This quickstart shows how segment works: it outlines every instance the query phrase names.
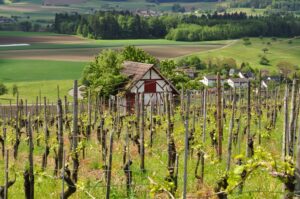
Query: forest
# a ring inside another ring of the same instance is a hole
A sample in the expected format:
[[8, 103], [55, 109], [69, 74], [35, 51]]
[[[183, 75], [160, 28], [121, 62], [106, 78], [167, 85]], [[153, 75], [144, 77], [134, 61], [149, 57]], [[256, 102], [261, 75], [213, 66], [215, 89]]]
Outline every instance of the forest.
[[231, 2], [230, 6], [233, 7], [240, 7], [253, 8], [257, 8], [261, 9], [269, 7], [276, 9], [279, 9], [283, 11], [296, 11], [300, 9], [300, 2], [295, 0], [294, 1], [282, 0], [245, 0], [241, 1], [237, 0], [235, 0]]
[[267, 16], [248, 16], [244, 13], [231, 13], [220, 14], [216, 13], [212, 14], [198, 16], [194, 15], [184, 15], [170, 14], [157, 17], [144, 17], [124, 11], [99, 11], [94, 14], [87, 15], [73, 14], [56, 14], [53, 26], [53, 30], [58, 33], [83, 35], [81, 36], [96, 39], [127, 39], [150, 38], [164, 38], [172, 40], [187, 41], [220, 40], [237, 38], [261, 36], [292, 37], [300, 34], [300, 21], [296, 16], [290, 15], [284, 15], [274, 14]]

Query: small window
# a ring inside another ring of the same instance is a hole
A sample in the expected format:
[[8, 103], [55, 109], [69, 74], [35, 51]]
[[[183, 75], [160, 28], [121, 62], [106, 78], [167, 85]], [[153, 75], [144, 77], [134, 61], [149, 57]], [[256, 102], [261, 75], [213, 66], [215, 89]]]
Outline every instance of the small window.
[[154, 80], [145, 80], [144, 83], [144, 92], [147, 93], [155, 93], [156, 91], [156, 81]]

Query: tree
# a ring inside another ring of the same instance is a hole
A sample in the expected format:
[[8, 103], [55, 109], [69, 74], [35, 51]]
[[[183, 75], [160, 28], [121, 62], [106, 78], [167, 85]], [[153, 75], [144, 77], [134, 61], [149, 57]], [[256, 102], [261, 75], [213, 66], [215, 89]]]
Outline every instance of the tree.
[[291, 63], [286, 61], [282, 61], [278, 63], [277, 66], [280, 71], [281, 74], [286, 78], [291, 77], [291, 75], [295, 73], [297, 69], [297, 67]]
[[99, 55], [95, 57], [95, 60], [87, 65], [84, 69], [82, 79], [82, 83], [87, 86], [94, 90], [98, 91], [103, 95], [107, 97], [112, 94], [116, 94], [118, 86], [123, 83], [127, 78], [120, 74], [121, 66], [123, 61], [123, 57], [117, 51], [109, 50], [103, 50]]
[[121, 53], [123, 57], [124, 60], [139, 62], [155, 64], [159, 63], [158, 62], [158, 60], [154, 57], [148, 53], [143, 50], [139, 48], [137, 48], [133, 46], [128, 46], [124, 48], [124, 49]]
[[32, 27], [32, 23], [28, 21], [23, 21], [25, 22], [20, 22], [20, 29], [25, 32], [26, 32], [30, 31]]
[[263, 65], [269, 65], [270, 63], [269, 58], [268, 60], [266, 56], [262, 56], [260, 60], [260, 64]]
[[161, 62], [159, 67], [162, 74], [168, 78], [169, 77], [173, 75], [174, 73], [175, 68], [176, 70], [176, 65], [174, 61], [172, 60], [165, 60], [161, 61]]
[[263, 48], [262, 50], [264, 53], [265, 54], [270, 50], [267, 48]]
[[2, 83], [0, 81], [0, 95], [2, 95], [7, 94], [8, 90], [6, 86]]
[[12, 93], [14, 97], [18, 92], [18, 88], [16, 84], [14, 84], [12, 88]]
[[122, 68], [122, 64], [125, 60], [128, 61], [134, 61], [138, 62], [147, 63], [157, 64], [159, 62], [155, 58], [141, 49], [137, 48], [133, 46], [127, 46], [124, 50], [120, 51], [116, 50], [103, 50], [95, 59], [95, 60], [88, 64], [84, 69], [82, 77], [82, 83], [93, 91], [96, 91], [105, 96], [113, 95], [117, 93], [118, 87], [126, 81], [127, 77], [123, 76], [120, 72]]
[[197, 56], [188, 56], [190, 57], [186, 57], [179, 60], [178, 63], [179, 66], [184, 66], [193, 67], [197, 69], [198, 70], [202, 70], [206, 68], [206, 67], [205, 63], [201, 61], [201, 59]]
[[185, 8], [180, 5], [181, 4], [175, 3], [177, 4], [173, 4], [172, 9], [173, 12], [185, 12]]

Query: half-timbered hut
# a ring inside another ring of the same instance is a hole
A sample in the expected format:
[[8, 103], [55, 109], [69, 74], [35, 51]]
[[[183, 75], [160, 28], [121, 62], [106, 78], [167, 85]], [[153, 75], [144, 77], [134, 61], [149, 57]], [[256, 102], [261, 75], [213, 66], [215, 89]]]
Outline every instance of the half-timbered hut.
[[129, 61], [125, 61], [122, 68], [121, 73], [129, 79], [123, 86], [120, 90], [119, 94], [121, 101], [122, 106], [126, 108], [128, 112], [134, 109], [136, 100], [136, 94], [144, 94], [144, 102], [145, 106], [149, 106], [152, 100], [153, 105], [162, 105], [164, 100], [164, 92], [168, 91], [167, 92], [173, 95], [179, 95], [178, 91], [172, 83], [163, 76], [157, 68], [153, 64], [149, 64]]

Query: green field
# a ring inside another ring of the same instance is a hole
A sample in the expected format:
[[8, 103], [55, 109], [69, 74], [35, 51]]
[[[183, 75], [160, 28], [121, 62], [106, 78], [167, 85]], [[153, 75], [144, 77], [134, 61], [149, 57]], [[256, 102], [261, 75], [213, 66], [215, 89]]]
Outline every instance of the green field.
[[47, 96], [49, 100], [54, 101], [57, 97], [57, 86], [59, 86], [62, 95], [67, 95], [67, 92], [72, 88], [72, 84], [74, 79], [79, 79], [83, 68], [86, 63], [78, 62], [47, 61], [33, 60], [0, 60], [0, 81], [5, 83], [8, 87], [9, 93], [0, 97], [0, 101], [7, 103], [9, 99], [13, 99], [16, 98], [12, 96], [12, 89], [13, 85], [17, 85], [20, 93], [20, 97], [29, 101], [34, 101], [35, 97], [41, 92], [43, 96]]
[[[56, 86], [60, 86], [62, 95], [66, 95], [68, 90], [72, 87], [72, 80], [79, 79], [83, 68], [86, 64], [93, 59], [93, 53], [98, 53], [101, 49], [110, 48], [120, 48], [129, 45], [139, 46], [159, 55], [166, 53], [179, 53], [182, 49], [191, 50], [188, 52], [197, 52], [203, 50], [219, 48], [232, 42], [233, 41], [186, 42], [180, 42], [161, 39], [151, 40], [152, 39], [130, 40], [91, 40], [78, 37], [72, 37], [71, 43], [66, 43], [65, 38], [71, 36], [62, 35], [51, 33], [41, 33], [0, 31], [0, 37], [8, 39], [13, 43], [15, 39], [23, 38], [21, 43], [28, 43], [33, 42], [30, 46], [14, 47], [0, 47], [0, 81], [5, 83], [9, 89], [9, 94], [0, 97], [6, 99], [13, 99], [11, 87], [15, 84], [19, 87], [20, 97], [28, 99], [30, 101], [34, 100], [36, 95], [40, 92], [47, 94], [50, 100], [56, 100]], [[57, 56], [68, 57], [68, 60], [74, 58], [73, 61], [57, 61]], [[46, 40], [41, 43], [37, 43], [33, 40], [41, 37]], [[30, 59], [31, 56], [39, 56], [44, 60], [38, 60]], [[47, 38], [55, 37], [55, 40], [48, 43]], [[81, 59], [81, 55], [86, 55], [85, 59]], [[25, 60], [17, 56], [26, 56]], [[70, 59], [68, 56], [72, 56]]]
[[[214, 41], [200, 42], [182, 42], [170, 41], [161, 39], [157, 40], [91, 40], [75, 37], [75, 42], [79, 42], [72, 44], [64, 44], [63, 40], [58, 43], [34, 43], [30, 46], [24, 47], [10, 47], [0, 48], [0, 67], [1, 71], [0, 76], [0, 81], [4, 82], [9, 88], [9, 94], [1, 97], [9, 100], [14, 97], [11, 94], [11, 88], [14, 83], [19, 87], [21, 97], [33, 100], [39, 92], [47, 93], [51, 100], [56, 100], [56, 88], [58, 84], [61, 88], [62, 95], [66, 95], [68, 90], [72, 87], [72, 80], [79, 79], [83, 68], [89, 60], [92, 60], [92, 54], [98, 52], [102, 49], [107, 48], [119, 48], [128, 45], [135, 45], [151, 51], [155, 50], [156, 56], [171, 51], [177, 52], [184, 48], [192, 48], [191, 53], [198, 56], [203, 60], [222, 58], [234, 58], [239, 66], [243, 62], [248, 62], [252, 68], [267, 69], [271, 71], [277, 71], [276, 65], [282, 61], [287, 61], [297, 66], [300, 61], [300, 39], [292, 39], [290, 44], [290, 39], [281, 39], [279, 38], [275, 41], [270, 38], [251, 38], [251, 45], [245, 46], [243, 40]], [[5, 37], [9, 36], [27, 38], [35, 38], [39, 36], [54, 36], [60, 38], [61, 35], [49, 33], [0, 32], [0, 36]], [[264, 66], [259, 63], [261, 55], [265, 55], [270, 61], [270, 66]], [[28, 56], [44, 56], [44, 60], [22, 59], [19, 55]], [[70, 60], [74, 57], [74, 61], [59, 61], [55, 60], [59, 56], [66, 56]], [[262, 48], [269, 48], [268, 53], [263, 53]], [[4, 58], [8, 55], [11, 55], [10, 59]], [[86, 55], [83, 59], [76, 57]]]
[[73, 62], [51, 61], [27, 60], [0, 60], [0, 68], [1, 72], [0, 77], [0, 81], [9, 83], [14, 82], [26, 82], [39, 81], [46, 80], [44, 81], [53, 80], [65, 80], [76, 79], [80, 78], [81, 73], [85, 63], [79, 62]]
[[[258, 39], [260, 38], [250, 38], [252, 44], [245, 46], [243, 40], [239, 40], [234, 44], [228, 47], [220, 49], [213, 50], [208, 52], [197, 53], [195, 54], [199, 56], [204, 59], [219, 57], [220, 58], [232, 58], [236, 60], [240, 64], [243, 62], [248, 62], [251, 67], [261, 69], [277, 70], [276, 65], [282, 61], [286, 61], [299, 66], [300, 60], [300, 38], [292, 39], [292, 43], [289, 43], [290, 39], [282, 39], [278, 38], [277, 41], [274, 41], [270, 38]], [[265, 55], [270, 61], [270, 65], [268, 66], [259, 64], [261, 55]], [[264, 48], [268, 48], [269, 50], [266, 54], [261, 50]], [[266, 44], [270, 41], [270, 45]]]

